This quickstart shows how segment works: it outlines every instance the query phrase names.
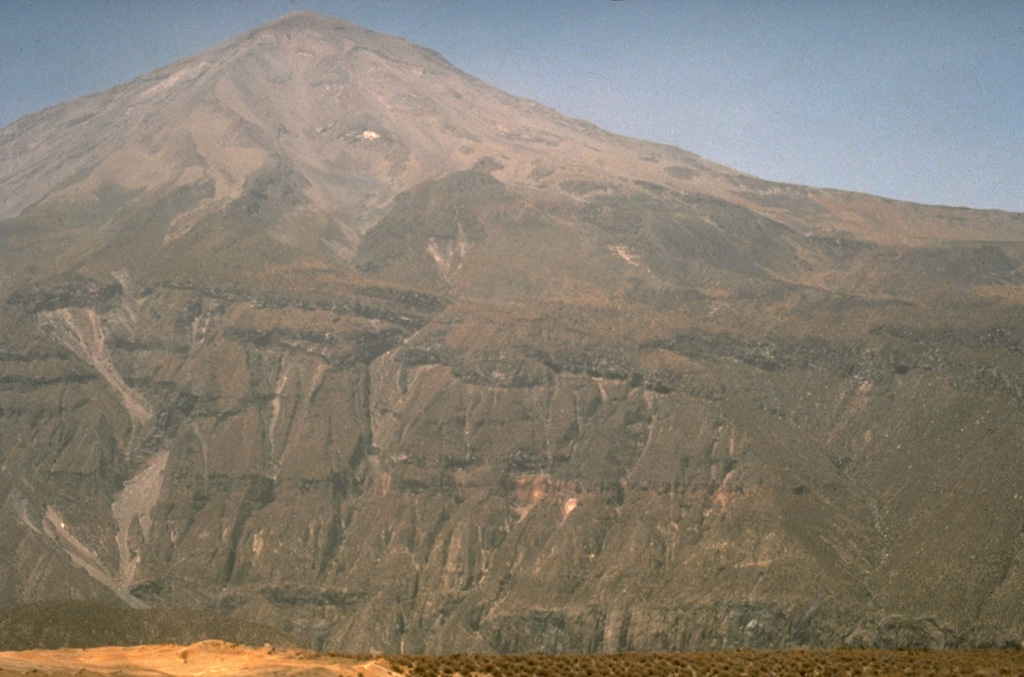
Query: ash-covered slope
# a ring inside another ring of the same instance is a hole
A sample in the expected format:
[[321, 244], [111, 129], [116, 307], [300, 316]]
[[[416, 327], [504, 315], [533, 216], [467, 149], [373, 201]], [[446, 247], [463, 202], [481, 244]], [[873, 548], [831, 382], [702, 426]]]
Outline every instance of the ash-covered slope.
[[427, 50], [335, 20], [301, 12], [120, 87], [28, 116], [0, 132], [0, 295], [0, 604], [64, 597], [213, 610], [274, 625], [318, 647], [356, 651], [603, 651], [809, 644], [950, 645], [1018, 641], [1024, 607], [1022, 463], [1024, 216], [914, 205], [860, 195], [762, 182], [673, 148], [624, 139], [489, 88]]
[[[498, 158], [507, 180], [554, 172], [551, 164], [588, 167], [603, 155], [622, 156], [618, 174], [642, 176], [640, 155], [656, 155], [669, 165], [691, 170], [708, 164], [689, 153], [614, 137], [582, 122], [568, 120], [536, 104], [504, 94], [459, 71], [431, 51], [336, 20], [298, 12], [227, 43], [110, 90], [24, 117], [0, 134], [0, 217], [22, 216], [22, 221], [91, 252], [86, 258], [102, 267], [126, 254], [143, 269], [184, 249], [217, 247], [208, 231], [226, 219], [260, 216], [266, 237], [314, 257], [347, 257], [396, 194], [420, 182]], [[5, 240], [5, 265], [14, 266], [31, 254], [16, 237]]]

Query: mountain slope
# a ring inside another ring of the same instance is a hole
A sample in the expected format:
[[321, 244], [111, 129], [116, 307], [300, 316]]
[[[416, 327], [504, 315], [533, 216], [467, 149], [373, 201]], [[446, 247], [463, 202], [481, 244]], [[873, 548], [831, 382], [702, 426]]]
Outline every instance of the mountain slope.
[[0, 651], [22, 651], [36, 648], [59, 649], [128, 645], [189, 644], [211, 638], [253, 646], [272, 644], [279, 649], [296, 647], [294, 639], [274, 629], [238, 620], [192, 610], [185, 612], [164, 609], [134, 610], [91, 602], [43, 602], [0, 611]]
[[763, 182], [670, 147], [618, 137], [485, 86], [427, 50], [332, 19], [299, 12], [125, 85], [31, 115], [0, 131], [0, 499], [0, 604], [62, 597], [211, 610], [274, 625], [318, 647], [356, 651], [609, 651], [818, 644], [947, 646], [1020, 641], [1022, 578], [1021, 436], [1024, 215], [905, 204], [862, 195]]

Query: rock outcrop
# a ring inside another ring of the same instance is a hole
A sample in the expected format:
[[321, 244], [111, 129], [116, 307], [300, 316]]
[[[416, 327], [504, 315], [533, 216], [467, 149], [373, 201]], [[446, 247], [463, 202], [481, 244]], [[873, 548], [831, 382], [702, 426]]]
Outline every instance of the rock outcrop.
[[489, 88], [426, 50], [334, 20], [299, 13], [121, 87], [28, 116], [0, 132], [0, 262], [5, 272], [0, 294], [0, 605], [73, 597], [128, 605], [207, 609], [281, 628], [317, 648], [366, 652], [642, 651], [803, 645], [954, 646], [1019, 642], [1024, 600], [1024, 479], [1023, 215], [922, 206], [755, 180], [674, 148], [624, 139]]

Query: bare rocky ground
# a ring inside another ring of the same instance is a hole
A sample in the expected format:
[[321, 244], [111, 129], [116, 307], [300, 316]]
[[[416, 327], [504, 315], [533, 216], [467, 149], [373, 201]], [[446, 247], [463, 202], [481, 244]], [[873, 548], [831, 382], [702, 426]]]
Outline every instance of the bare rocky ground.
[[157, 645], [0, 652], [0, 677], [29, 674], [50, 677], [105, 675], [140, 676], [240, 675], [250, 677], [297, 675], [305, 676], [371, 677], [447, 675], [465, 677], [518, 677], [558, 675], [645, 675], [651, 677], [674, 675], [891, 675], [900, 674], [957, 675], [1003, 675], [1024, 673], [1024, 652], [1018, 649], [929, 651], [852, 649], [838, 650], [735, 651], [663, 654], [395, 656], [391, 657], [349, 656], [316, 653], [297, 649], [279, 650], [267, 645], [259, 649], [213, 640], [187, 645]]
[[[102, 638], [96, 621], [0, 625], [0, 649], [226, 641], [283, 647], [273, 638], [210, 634], [192, 610], [268, 625], [317, 650], [370, 654], [600, 654], [806, 647], [949, 648], [1020, 645], [1024, 612], [1024, 214], [916, 205], [851, 193], [765, 182], [675, 148], [619, 137], [487, 86], [428, 50], [327, 17], [299, 12], [126, 84], [24, 117], [0, 133], [0, 609], [57, 599], [115, 603], [141, 612], [177, 608], [174, 634], [141, 637], [147, 625], [97, 610], [117, 630]], [[79, 629], [90, 631], [89, 644], [70, 643]]]

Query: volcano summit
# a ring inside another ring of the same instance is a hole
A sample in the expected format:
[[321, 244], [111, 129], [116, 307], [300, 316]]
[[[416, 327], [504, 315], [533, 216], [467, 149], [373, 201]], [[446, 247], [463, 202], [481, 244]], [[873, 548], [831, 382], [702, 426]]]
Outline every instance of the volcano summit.
[[959, 646], [1018, 643], [1024, 615], [1024, 215], [908, 204], [859, 194], [765, 182], [671, 147], [620, 137], [482, 84], [429, 50], [334, 19], [299, 12], [124, 85], [26, 116], [0, 133], [0, 606], [63, 598], [210, 610], [275, 626], [319, 648], [363, 652], [641, 651], [806, 645]]

